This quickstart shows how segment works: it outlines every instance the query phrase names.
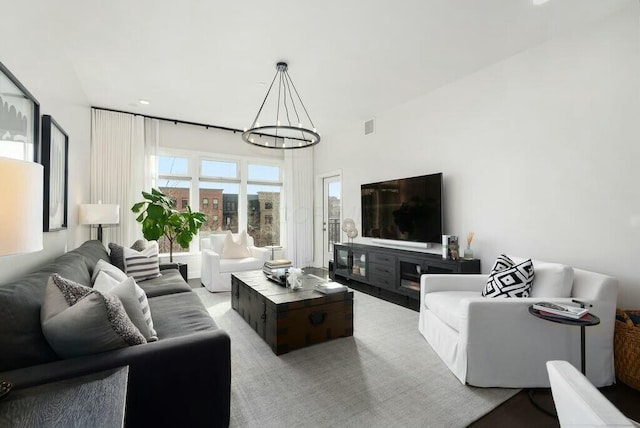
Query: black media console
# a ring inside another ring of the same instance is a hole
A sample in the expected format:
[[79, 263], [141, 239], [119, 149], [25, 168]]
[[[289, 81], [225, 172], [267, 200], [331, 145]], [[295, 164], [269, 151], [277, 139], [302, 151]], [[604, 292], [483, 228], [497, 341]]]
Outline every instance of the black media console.
[[420, 274], [465, 274], [480, 273], [480, 259], [467, 260], [461, 259], [456, 260], [444, 259], [439, 255], [418, 250], [403, 249], [371, 245], [336, 243], [334, 247], [334, 255], [332, 276], [336, 281], [345, 283], [353, 288], [413, 309], [418, 311], [420, 300]]

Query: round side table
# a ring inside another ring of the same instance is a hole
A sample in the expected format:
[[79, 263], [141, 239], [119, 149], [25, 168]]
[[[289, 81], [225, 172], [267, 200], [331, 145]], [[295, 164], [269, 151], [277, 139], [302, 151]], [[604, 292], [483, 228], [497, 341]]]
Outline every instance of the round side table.
[[585, 327], [597, 325], [600, 323], [600, 319], [596, 316], [590, 313], [585, 314], [584, 316], [578, 319], [574, 319], [545, 313], [533, 308], [531, 304], [528, 309], [531, 314], [539, 318], [549, 321], [561, 324], [568, 325], [580, 326], [581, 330], [581, 371], [586, 377], [585, 344]]

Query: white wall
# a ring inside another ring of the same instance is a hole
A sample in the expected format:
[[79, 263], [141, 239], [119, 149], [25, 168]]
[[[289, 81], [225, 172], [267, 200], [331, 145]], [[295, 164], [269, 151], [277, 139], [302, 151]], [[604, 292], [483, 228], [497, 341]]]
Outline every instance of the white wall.
[[50, 114], [69, 134], [69, 182], [68, 229], [63, 231], [44, 233], [44, 249], [38, 253], [0, 257], [0, 282], [8, 282], [84, 242], [89, 236], [89, 227], [77, 226], [77, 205], [89, 200], [89, 181], [90, 119], [90, 108], [81, 87], [76, 78], [75, 71], [65, 59], [60, 46], [51, 45], [50, 39], [43, 37], [36, 37], [30, 28], [37, 28], [55, 31], [51, 27], [44, 8], [38, 9], [29, 6], [27, 2], [13, 2], [11, 6], [11, 15], [22, 19], [3, 19], [0, 28], [0, 38], [3, 42], [0, 49], [0, 60], [34, 96], [40, 102], [40, 114]]
[[[315, 150], [316, 174], [343, 169], [343, 215], [360, 221], [360, 185], [367, 182], [439, 172], [444, 172], [445, 232], [465, 237], [469, 230], [476, 233], [473, 247], [485, 273], [500, 252], [565, 263], [612, 275], [620, 279], [619, 303], [623, 307], [640, 308], [640, 200], [638, 186], [640, 179], [640, 48], [638, 3], [634, 2], [623, 12], [582, 30], [553, 39], [408, 103], [377, 115], [375, 135], [363, 136], [363, 123], [358, 123], [323, 141]], [[316, 230], [316, 264], [321, 263], [321, 234]]]
[[208, 153], [222, 154], [250, 158], [267, 158], [280, 160], [284, 159], [283, 151], [262, 148], [245, 143], [241, 138], [241, 134], [228, 131], [205, 127], [164, 121], [160, 121], [160, 147], [203, 152]]

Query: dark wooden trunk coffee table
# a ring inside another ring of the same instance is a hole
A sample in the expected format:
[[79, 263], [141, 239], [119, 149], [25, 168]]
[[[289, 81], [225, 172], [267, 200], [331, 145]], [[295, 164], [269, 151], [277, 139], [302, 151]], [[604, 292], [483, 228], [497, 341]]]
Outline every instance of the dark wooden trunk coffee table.
[[353, 291], [348, 291], [325, 295], [313, 290], [313, 285], [322, 279], [309, 274], [304, 276], [302, 289], [294, 291], [268, 280], [262, 271], [250, 271], [232, 274], [232, 306], [271, 348], [277, 356], [299, 348], [341, 337], [353, 336]]

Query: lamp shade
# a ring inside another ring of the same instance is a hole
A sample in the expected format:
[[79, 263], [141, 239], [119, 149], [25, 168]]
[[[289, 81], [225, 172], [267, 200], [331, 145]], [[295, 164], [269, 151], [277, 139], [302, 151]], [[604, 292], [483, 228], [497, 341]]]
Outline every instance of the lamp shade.
[[43, 166], [36, 163], [0, 157], [0, 195], [2, 195], [2, 202], [0, 206], [0, 256], [39, 251], [43, 249], [43, 233], [42, 229], [43, 213]]
[[87, 224], [91, 225], [102, 224], [102, 225], [109, 224], [119, 224], [119, 205], [115, 204], [81, 204], [79, 207], [79, 224]]

